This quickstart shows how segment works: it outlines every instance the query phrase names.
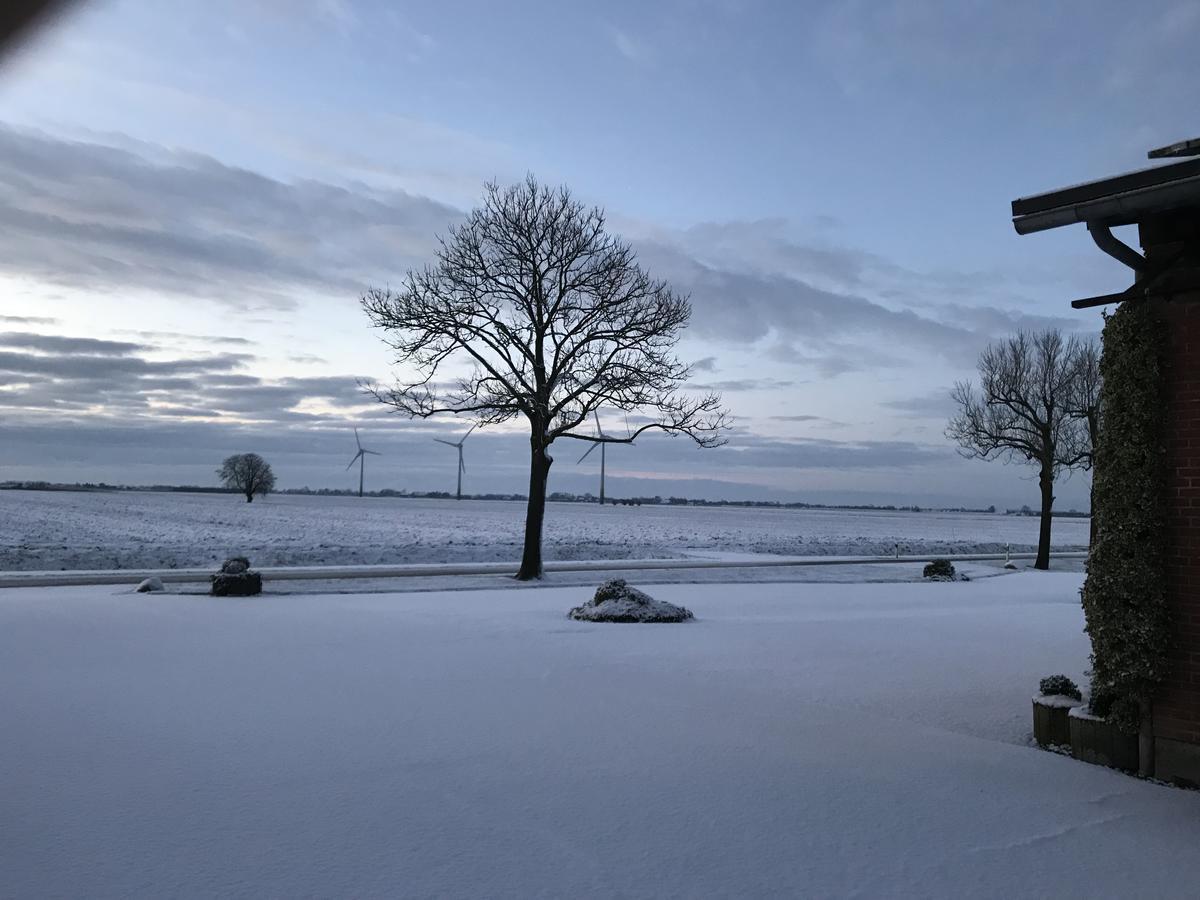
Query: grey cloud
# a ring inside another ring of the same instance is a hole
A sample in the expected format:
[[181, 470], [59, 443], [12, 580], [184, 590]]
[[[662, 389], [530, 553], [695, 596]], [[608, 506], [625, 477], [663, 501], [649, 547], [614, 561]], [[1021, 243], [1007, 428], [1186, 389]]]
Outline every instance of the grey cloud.
[[180, 341], [220, 345], [253, 346], [254, 342], [243, 337], [233, 336], [193, 334], [179, 332], [134, 330], [125, 330], [118, 333], [131, 335], [153, 341]]
[[692, 370], [698, 372], [707, 372], [711, 373], [716, 371], [716, 357], [712, 356], [706, 356], [692, 363], [691, 366]]
[[58, 320], [52, 317], [28, 316], [6, 315], [0, 315], [0, 323], [20, 325], [29, 325], [33, 324], [46, 325], [56, 324]]
[[780, 274], [722, 269], [703, 263], [679, 247], [650, 241], [639, 243], [640, 255], [651, 270], [691, 296], [694, 313], [691, 326], [698, 335], [711, 339], [749, 344], [771, 337], [804, 342], [806, 348], [825, 358], [825, 365], [835, 368], [857, 365], [857, 358], [868, 358], [871, 352], [860, 348], [864, 340], [884, 341], [920, 352], [932, 352], [960, 363], [978, 352], [979, 337], [965, 328], [952, 326], [908, 309], [891, 309], [861, 296], [822, 289], [798, 278]]
[[[254, 358], [248, 354], [226, 353], [167, 360], [146, 359], [157, 347], [70, 337], [14, 334], [0, 337], [0, 346], [34, 347], [36, 352], [0, 349], [0, 405], [35, 418], [39, 410], [72, 411], [99, 419], [229, 416], [239, 420], [312, 423], [343, 420], [349, 415], [377, 418], [387, 412], [364, 395], [354, 375], [278, 379], [270, 381], [235, 370]], [[325, 411], [299, 409], [305, 401], [318, 401], [331, 408]]]
[[767, 353], [775, 360], [812, 367], [825, 378], [856, 370], [911, 364], [914, 356], [932, 353], [955, 365], [970, 364], [987, 341], [1019, 329], [1056, 327], [1068, 331], [1089, 330], [1095, 323], [1058, 314], [1056, 310], [1032, 312], [1013, 305], [1022, 288], [1021, 275], [943, 269], [929, 272], [913, 271], [867, 251], [830, 245], [824, 235], [811, 240], [797, 236], [786, 220], [766, 219], [748, 222], [704, 223], [680, 232], [674, 241], [657, 234], [636, 242], [643, 259], [654, 272], [692, 295], [694, 331], [712, 340], [751, 343], [770, 338], [776, 343]]
[[685, 386], [692, 390], [742, 392], [746, 391], [767, 390], [791, 387], [796, 383], [788, 380], [765, 378], [763, 379], [735, 379], [725, 380], [708, 383], [690, 383]]
[[107, 383], [115, 379], [145, 375], [221, 371], [238, 367], [254, 357], [243, 354], [221, 354], [204, 358], [162, 361], [153, 361], [131, 356], [48, 356], [0, 350], [0, 371], [21, 374], [46, 375], [56, 378], [69, 380], [92, 379], [105, 379]]
[[7, 241], [0, 270], [79, 288], [126, 290], [135, 288], [208, 298], [242, 308], [293, 305], [292, 292], [304, 289], [353, 297], [369, 282], [395, 274], [429, 254], [435, 234], [460, 217], [458, 210], [400, 191], [378, 191], [362, 185], [340, 186], [312, 181], [281, 182], [195, 154], [161, 152], [156, 159], [131, 151], [0, 128], [0, 223]]
[[881, 401], [880, 405], [886, 408], [911, 415], [918, 418], [926, 418], [947, 419], [954, 412], [954, 405], [949, 387], [943, 390], [915, 397], [886, 401]]
[[20, 332], [0, 332], [0, 347], [8, 347], [29, 349], [51, 353], [72, 353], [110, 356], [121, 356], [147, 348], [139, 344], [89, 338], [81, 338]]

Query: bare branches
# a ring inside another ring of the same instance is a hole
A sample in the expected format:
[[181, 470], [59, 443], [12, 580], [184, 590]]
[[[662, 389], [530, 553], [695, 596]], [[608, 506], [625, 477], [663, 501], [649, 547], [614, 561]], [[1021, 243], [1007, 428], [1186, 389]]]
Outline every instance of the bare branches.
[[952, 395], [959, 410], [947, 425], [946, 433], [968, 458], [1018, 460], [1038, 467], [1041, 498], [1040, 533], [1035, 568], [1048, 569], [1055, 479], [1060, 470], [1090, 466], [1091, 440], [1080, 413], [1083, 389], [1078, 383], [1085, 346], [1077, 337], [1065, 339], [1057, 329], [1033, 333], [1023, 332], [986, 348], [979, 360], [980, 390], [966, 382], [957, 383]]
[[1094, 451], [1102, 424], [1100, 396], [1102, 384], [1100, 365], [1101, 350], [1097, 340], [1080, 341], [1070, 384], [1070, 389], [1066, 402], [1068, 414], [1081, 422], [1085, 428], [1080, 430], [1078, 436], [1083, 441], [1074, 453], [1079, 459], [1080, 468], [1091, 470], [1094, 459]]
[[[444, 413], [469, 414], [490, 425], [522, 415], [530, 422], [533, 437], [545, 447], [558, 437], [591, 438], [574, 432], [602, 406], [646, 411], [657, 420], [640, 429], [687, 435], [703, 446], [717, 446], [728, 423], [717, 396], [686, 397], [676, 394], [690, 372], [672, 353], [691, 312], [688, 301], [638, 267], [632, 248], [606, 231], [604, 213], [574, 200], [566, 188], [550, 189], [529, 178], [514, 187], [486, 184], [483, 204], [441, 239], [435, 262], [424, 270], [408, 272], [398, 290], [370, 290], [362, 297], [362, 307], [399, 362], [415, 368], [420, 379], [386, 388], [364, 385], [377, 399], [408, 416], [426, 417]], [[446, 364], [471, 364], [472, 374], [435, 389], [436, 379]]]
[[1065, 338], [1057, 329], [1033, 333], [1023, 332], [986, 348], [979, 360], [980, 389], [966, 382], [957, 383], [952, 394], [959, 411], [948, 424], [946, 435], [957, 443], [963, 456], [985, 459], [1004, 458], [1037, 464], [1052, 474], [1061, 469], [1078, 467], [1090, 458], [1091, 442], [1086, 428], [1081, 426], [1080, 404], [1086, 402], [1079, 379], [1090, 345], [1075, 337]]

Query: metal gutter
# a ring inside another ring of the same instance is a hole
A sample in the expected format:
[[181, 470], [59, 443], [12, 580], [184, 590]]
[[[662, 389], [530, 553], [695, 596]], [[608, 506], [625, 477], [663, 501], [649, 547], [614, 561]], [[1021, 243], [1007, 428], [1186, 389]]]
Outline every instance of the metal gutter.
[[1200, 173], [1185, 178], [1069, 204], [1047, 208], [1040, 211], [1021, 214], [1017, 212], [1019, 201], [1013, 201], [1013, 225], [1018, 234], [1023, 235], [1083, 222], [1099, 222], [1110, 226], [1133, 223], [1142, 215], [1193, 205], [1200, 205]]

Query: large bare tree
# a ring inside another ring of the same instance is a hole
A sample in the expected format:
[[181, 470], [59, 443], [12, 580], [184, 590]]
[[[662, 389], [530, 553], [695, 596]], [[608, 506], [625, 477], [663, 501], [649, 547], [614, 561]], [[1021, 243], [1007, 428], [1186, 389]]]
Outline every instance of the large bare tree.
[[[416, 374], [390, 388], [368, 385], [378, 400], [409, 416], [467, 415], [486, 427], [522, 417], [529, 426], [531, 459], [523, 554], [518, 579], [542, 577], [542, 533], [552, 444], [560, 438], [594, 442], [629, 443], [649, 429], [687, 436], [705, 448], [721, 445], [727, 422], [717, 394], [691, 397], [677, 393], [691, 371], [674, 356], [674, 348], [691, 314], [689, 301], [639, 267], [630, 245], [606, 231], [604, 211], [578, 203], [566, 188], [550, 189], [530, 177], [513, 187], [486, 184], [482, 205], [440, 239], [435, 261], [421, 270], [408, 272], [398, 290], [372, 289], [361, 298], [364, 311], [395, 354], [395, 362]], [[646, 414], [651, 420], [623, 438], [596, 433], [587, 426], [601, 407]], [[445, 384], [438, 381], [443, 369], [463, 362], [470, 370]]]
[[969, 382], [957, 382], [952, 395], [959, 409], [945, 431], [967, 458], [996, 459], [1026, 463], [1037, 467], [1041, 499], [1039, 540], [1035, 568], [1048, 569], [1055, 481], [1061, 470], [1081, 467], [1090, 457], [1091, 449], [1083, 419], [1072, 410], [1082, 343], [1075, 337], [1065, 338], [1058, 329], [1021, 333], [989, 346], [978, 360], [979, 389]]
[[223, 484], [231, 490], [236, 490], [245, 495], [247, 502], [251, 502], [256, 495], [266, 495], [275, 488], [275, 477], [269, 464], [257, 453], [244, 453], [229, 456], [223, 462], [222, 466], [217, 472]]

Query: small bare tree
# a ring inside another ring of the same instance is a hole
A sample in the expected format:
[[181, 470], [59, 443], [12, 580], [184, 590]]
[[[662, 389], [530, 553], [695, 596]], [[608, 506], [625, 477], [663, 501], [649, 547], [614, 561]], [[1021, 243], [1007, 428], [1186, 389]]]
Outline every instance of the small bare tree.
[[[407, 415], [424, 418], [444, 413], [473, 416], [481, 425], [495, 425], [522, 416], [529, 424], [531, 460], [523, 555], [517, 579], [542, 577], [542, 532], [552, 443], [561, 438], [595, 442], [629, 443], [650, 428], [687, 436], [705, 448], [722, 444], [727, 421], [717, 394], [689, 397], [676, 393], [691, 373], [671, 352], [690, 316], [690, 302], [642, 270], [628, 244], [605, 231], [605, 213], [575, 201], [567, 189], [540, 186], [531, 176], [514, 187], [486, 184], [483, 203], [442, 239], [432, 266], [407, 273], [399, 290], [370, 290], [362, 299], [362, 307], [400, 363], [415, 367], [418, 377], [387, 389], [366, 385], [378, 400]], [[647, 413], [653, 420], [624, 437], [596, 434], [587, 426], [600, 406]], [[444, 364], [467, 362], [471, 371], [445, 387], [434, 381]]]
[[[1093, 468], [1095, 451], [1102, 427], [1101, 410], [1101, 400], [1102, 378], [1100, 368], [1101, 349], [1095, 338], [1079, 341], [1075, 362], [1075, 371], [1071, 379], [1068, 403], [1068, 413], [1080, 421], [1084, 427], [1078, 435], [1081, 442], [1078, 468], [1091, 472]], [[1093, 480], [1089, 542], [1095, 542], [1097, 522], [1095, 511]]]
[[247, 502], [252, 502], [255, 495], [266, 495], [275, 488], [275, 477], [269, 464], [257, 453], [244, 453], [228, 456], [217, 472], [222, 482], [227, 488], [241, 492], [245, 495]]
[[947, 427], [946, 435], [957, 443], [964, 457], [1024, 462], [1038, 467], [1041, 498], [1039, 540], [1035, 568], [1048, 569], [1055, 479], [1062, 470], [1078, 467], [1089, 457], [1091, 450], [1081, 418], [1071, 412], [1081, 344], [1074, 336], [1066, 340], [1057, 328], [1034, 333], [1023, 332], [986, 348], [979, 360], [980, 390], [968, 382], [957, 382], [952, 395], [959, 409]]

